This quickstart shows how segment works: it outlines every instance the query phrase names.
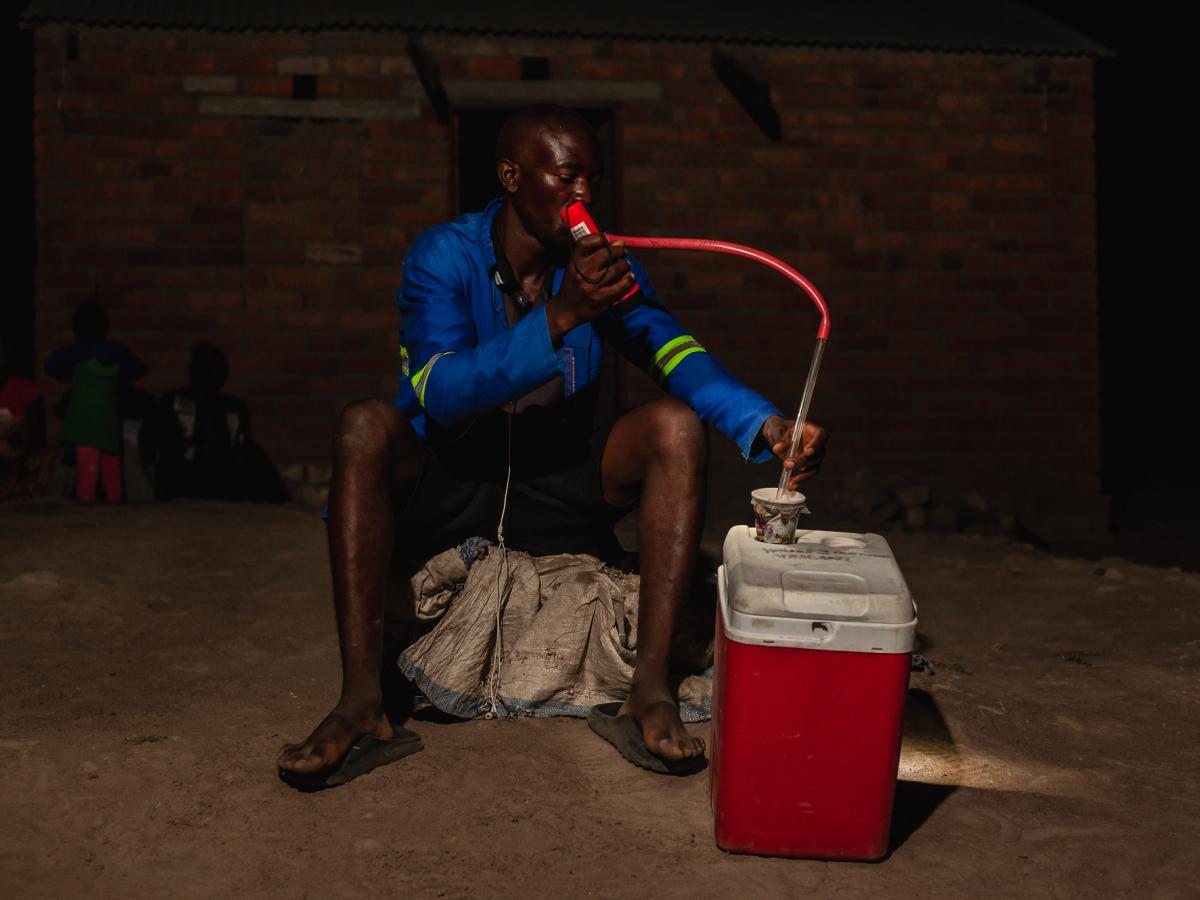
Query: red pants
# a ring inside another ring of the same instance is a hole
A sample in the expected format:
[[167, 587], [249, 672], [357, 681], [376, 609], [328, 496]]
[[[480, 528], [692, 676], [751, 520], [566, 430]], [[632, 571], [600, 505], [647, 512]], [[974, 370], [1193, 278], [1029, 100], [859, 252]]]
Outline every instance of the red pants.
[[117, 503], [121, 501], [121, 462], [119, 456], [101, 451], [94, 447], [76, 446], [77, 479], [76, 486], [76, 494], [78, 501], [95, 502], [98, 477], [103, 481], [105, 495], [109, 503]]

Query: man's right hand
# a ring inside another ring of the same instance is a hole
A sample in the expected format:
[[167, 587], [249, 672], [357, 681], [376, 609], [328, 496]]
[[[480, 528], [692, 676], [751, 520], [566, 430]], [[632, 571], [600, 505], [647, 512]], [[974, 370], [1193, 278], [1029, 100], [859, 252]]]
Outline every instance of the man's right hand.
[[560, 290], [551, 300], [546, 311], [552, 340], [557, 347], [563, 336], [572, 329], [599, 316], [632, 289], [636, 281], [625, 258], [626, 250], [621, 242], [610, 243], [603, 234], [586, 235], [574, 244]]

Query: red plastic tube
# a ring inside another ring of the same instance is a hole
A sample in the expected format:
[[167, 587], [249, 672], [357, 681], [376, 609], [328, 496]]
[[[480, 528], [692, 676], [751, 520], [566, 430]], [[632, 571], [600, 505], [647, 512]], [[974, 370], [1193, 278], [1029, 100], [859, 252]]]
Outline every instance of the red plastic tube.
[[773, 256], [747, 246], [716, 240], [675, 238], [637, 237], [608, 234], [610, 241], [620, 241], [629, 247], [638, 248], [684, 250], [713, 252], [742, 257], [765, 265], [789, 279], [807, 294], [819, 311], [821, 319], [817, 334], [819, 340], [827, 340], [830, 330], [830, 317], [827, 303], [813, 284], [806, 278], [790, 266]]

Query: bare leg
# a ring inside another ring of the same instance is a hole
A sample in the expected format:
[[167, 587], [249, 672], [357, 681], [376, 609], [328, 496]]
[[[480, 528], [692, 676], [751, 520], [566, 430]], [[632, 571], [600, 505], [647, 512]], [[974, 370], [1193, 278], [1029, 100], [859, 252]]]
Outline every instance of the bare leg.
[[342, 688], [339, 702], [303, 743], [284, 745], [278, 758], [279, 767], [298, 773], [313, 773], [332, 766], [359, 736], [367, 733], [383, 739], [393, 735], [383, 711], [380, 684], [386, 575], [394, 543], [394, 500], [408, 495], [420, 471], [421, 443], [409, 423], [391, 404], [370, 400], [349, 404], [341, 415], [334, 444], [334, 461], [329, 502], [328, 536], [334, 600], [342, 662]]
[[704, 742], [688, 734], [680, 718], [677, 705], [668, 685], [668, 664], [671, 639], [682, 603], [687, 596], [704, 518], [707, 451], [706, 432], [694, 413], [685, 404], [670, 398], [640, 406], [617, 421], [610, 434], [602, 460], [602, 481], [606, 500], [613, 504], [630, 501], [641, 490], [638, 540], [641, 563], [637, 658], [630, 695], [621, 712], [638, 720], [648, 749], [663, 759], [679, 759], [703, 754]]
[[122, 499], [122, 480], [121, 459], [118, 455], [101, 452], [99, 462], [101, 479], [108, 503], [120, 503]]
[[77, 470], [76, 489], [76, 499], [82, 502], [95, 502], [99, 467], [100, 451], [95, 448], [83, 446], [76, 446], [76, 466]]

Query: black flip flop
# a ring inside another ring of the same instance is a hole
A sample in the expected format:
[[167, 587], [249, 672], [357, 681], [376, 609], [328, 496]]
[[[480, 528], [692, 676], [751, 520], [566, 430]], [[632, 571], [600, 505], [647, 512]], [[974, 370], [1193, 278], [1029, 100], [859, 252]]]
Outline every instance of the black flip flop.
[[626, 760], [638, 766], [660, 774], [679, 775], [691, 774], [705, 768], [707, 761], [703, 755], [676, 760], [668, 760], [651, 753], [644, 743], [641, 727], [632, 716], [618, 714], [622, 703], [614, 702], [594, 706], [588, 711], [587, 722], [592, 730], [613, 745]]
[[354, 742], [341, 759], [331, 767], [315, 773], [303, 774], [279, 768], [278, 773], [280, 779], [294, 788], [306, 792], [318, 791], [343, 785], [379, 767], [389, 764], [423, 749], [423, 742], [419, 735], [393, 723], [393, 737], [388, 740], [382, 740], [370, 735], [363, 735]]

